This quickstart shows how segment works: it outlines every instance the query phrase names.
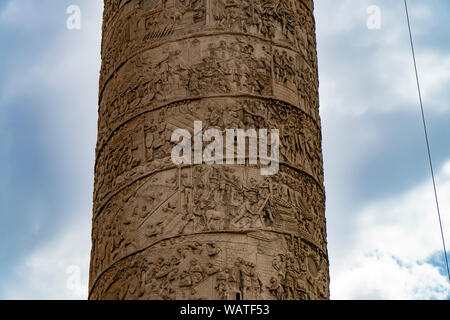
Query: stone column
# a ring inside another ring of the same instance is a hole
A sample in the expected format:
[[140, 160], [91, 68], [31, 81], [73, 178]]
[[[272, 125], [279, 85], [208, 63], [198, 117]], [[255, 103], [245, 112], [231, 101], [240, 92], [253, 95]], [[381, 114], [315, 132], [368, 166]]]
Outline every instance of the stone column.
[[[329, 299], [329, 280], [325, 222], [325, 199], [318, 96], [318, 79], [313, 0], [105, 0], [100, 81], [98, 135], [96, 155], [89, 299]], [[280, 134], [279, 173], [269, 176], [260, 175], [261, 164], [191, 164], [175, 165], [171, 159], [173, 130], [180, 128], [193, 132], [194, 121], [202, 121], [204, 129], [278, 129]]]

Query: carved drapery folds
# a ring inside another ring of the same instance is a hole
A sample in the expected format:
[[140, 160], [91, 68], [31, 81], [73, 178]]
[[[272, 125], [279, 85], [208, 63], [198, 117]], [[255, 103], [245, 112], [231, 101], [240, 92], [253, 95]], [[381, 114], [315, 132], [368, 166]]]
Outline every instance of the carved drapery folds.
[[[325, 220], [325, 200], [320, 120], [318, 110], [318, 83], [313, 0], [105, 0], [100, 81], [98, 135], [96, 154], [90, 283], [90, 299], [325, 299], [329, 297], [329, 283]], [[280, 171], [274, 176], [261, 176], [258, 165], [174, 165], [171, 159], [171, 133], [179, 127], [193, 132], [193, 123], [201, 119], [204, 128], [229, 129], [278, 129], [280, 133]]]

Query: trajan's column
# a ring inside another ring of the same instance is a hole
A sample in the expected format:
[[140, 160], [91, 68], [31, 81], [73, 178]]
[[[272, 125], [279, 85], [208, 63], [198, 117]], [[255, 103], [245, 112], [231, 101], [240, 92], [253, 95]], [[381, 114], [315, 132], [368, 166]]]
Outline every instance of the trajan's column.
[[[89, 299], [329, 299], [329, 279], [325, 221], [325, 199], [318, 96], [318, 79], [313, 0], [105, 0], [100, 81], [98, 135], [96, 154], [91, 261]], [[224, 133], [226, 129], [279, 129], [279, 172], [273, 175], [261, 175], [261, 163], [229, 164], [174, 164], [170, 155], [176, 142], [171, 141], [173, 130], [180, 128], [194, 132], [194, 121], [202, 121], [203, 130], [214, 127]]]

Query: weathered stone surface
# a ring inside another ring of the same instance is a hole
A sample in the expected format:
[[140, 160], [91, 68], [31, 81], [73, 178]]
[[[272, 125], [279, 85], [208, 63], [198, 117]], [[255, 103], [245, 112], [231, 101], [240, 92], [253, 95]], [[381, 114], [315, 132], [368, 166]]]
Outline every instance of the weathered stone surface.
[[[325, 207], [320, 120], [318, 110], [318, 83], [313, 0], [105, 0], [100, 81], [98, 135], [96, 155], [89, 299], [327, 299], [329, 295], [328, 259], [326, 246]], [[177, 127], [193, 131], [193, 122], [201, 119], [205, 128], [280, 129], [280, 171], [274, 176], [261, 176], [258, 165], [175, 165], [171, 160], [171, 134]]]

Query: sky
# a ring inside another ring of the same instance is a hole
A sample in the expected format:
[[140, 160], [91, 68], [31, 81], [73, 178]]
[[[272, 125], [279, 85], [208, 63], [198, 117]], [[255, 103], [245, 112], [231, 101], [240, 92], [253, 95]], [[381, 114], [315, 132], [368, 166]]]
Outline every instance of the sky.
[[[439, 227], [428, 164], [409, 43], [408, 32], [402, 0], [316, 0], [316, 16], [325, 179], [327, 202], [326, 210], [332, 299], [450, 299], [450, 286], [446, 278]], [[0, 0], [0, 243], [0, 299], [86, 299], [90, 248], [94, 154], [96, 138], [98, 84], [103, 1], [80, 0]], [[408, 0], [424, 102], [446, 240], [450, 246], [450, 58], [450, 2], [446, 0]], [[71, 4], [81, 8], [81, 29], [69, 30], [65, 24], [70, 15], [66, 11]], [[380, 27], [373, 29], [373, 11], [368, 10], [372, 5], [380, 10]]]

